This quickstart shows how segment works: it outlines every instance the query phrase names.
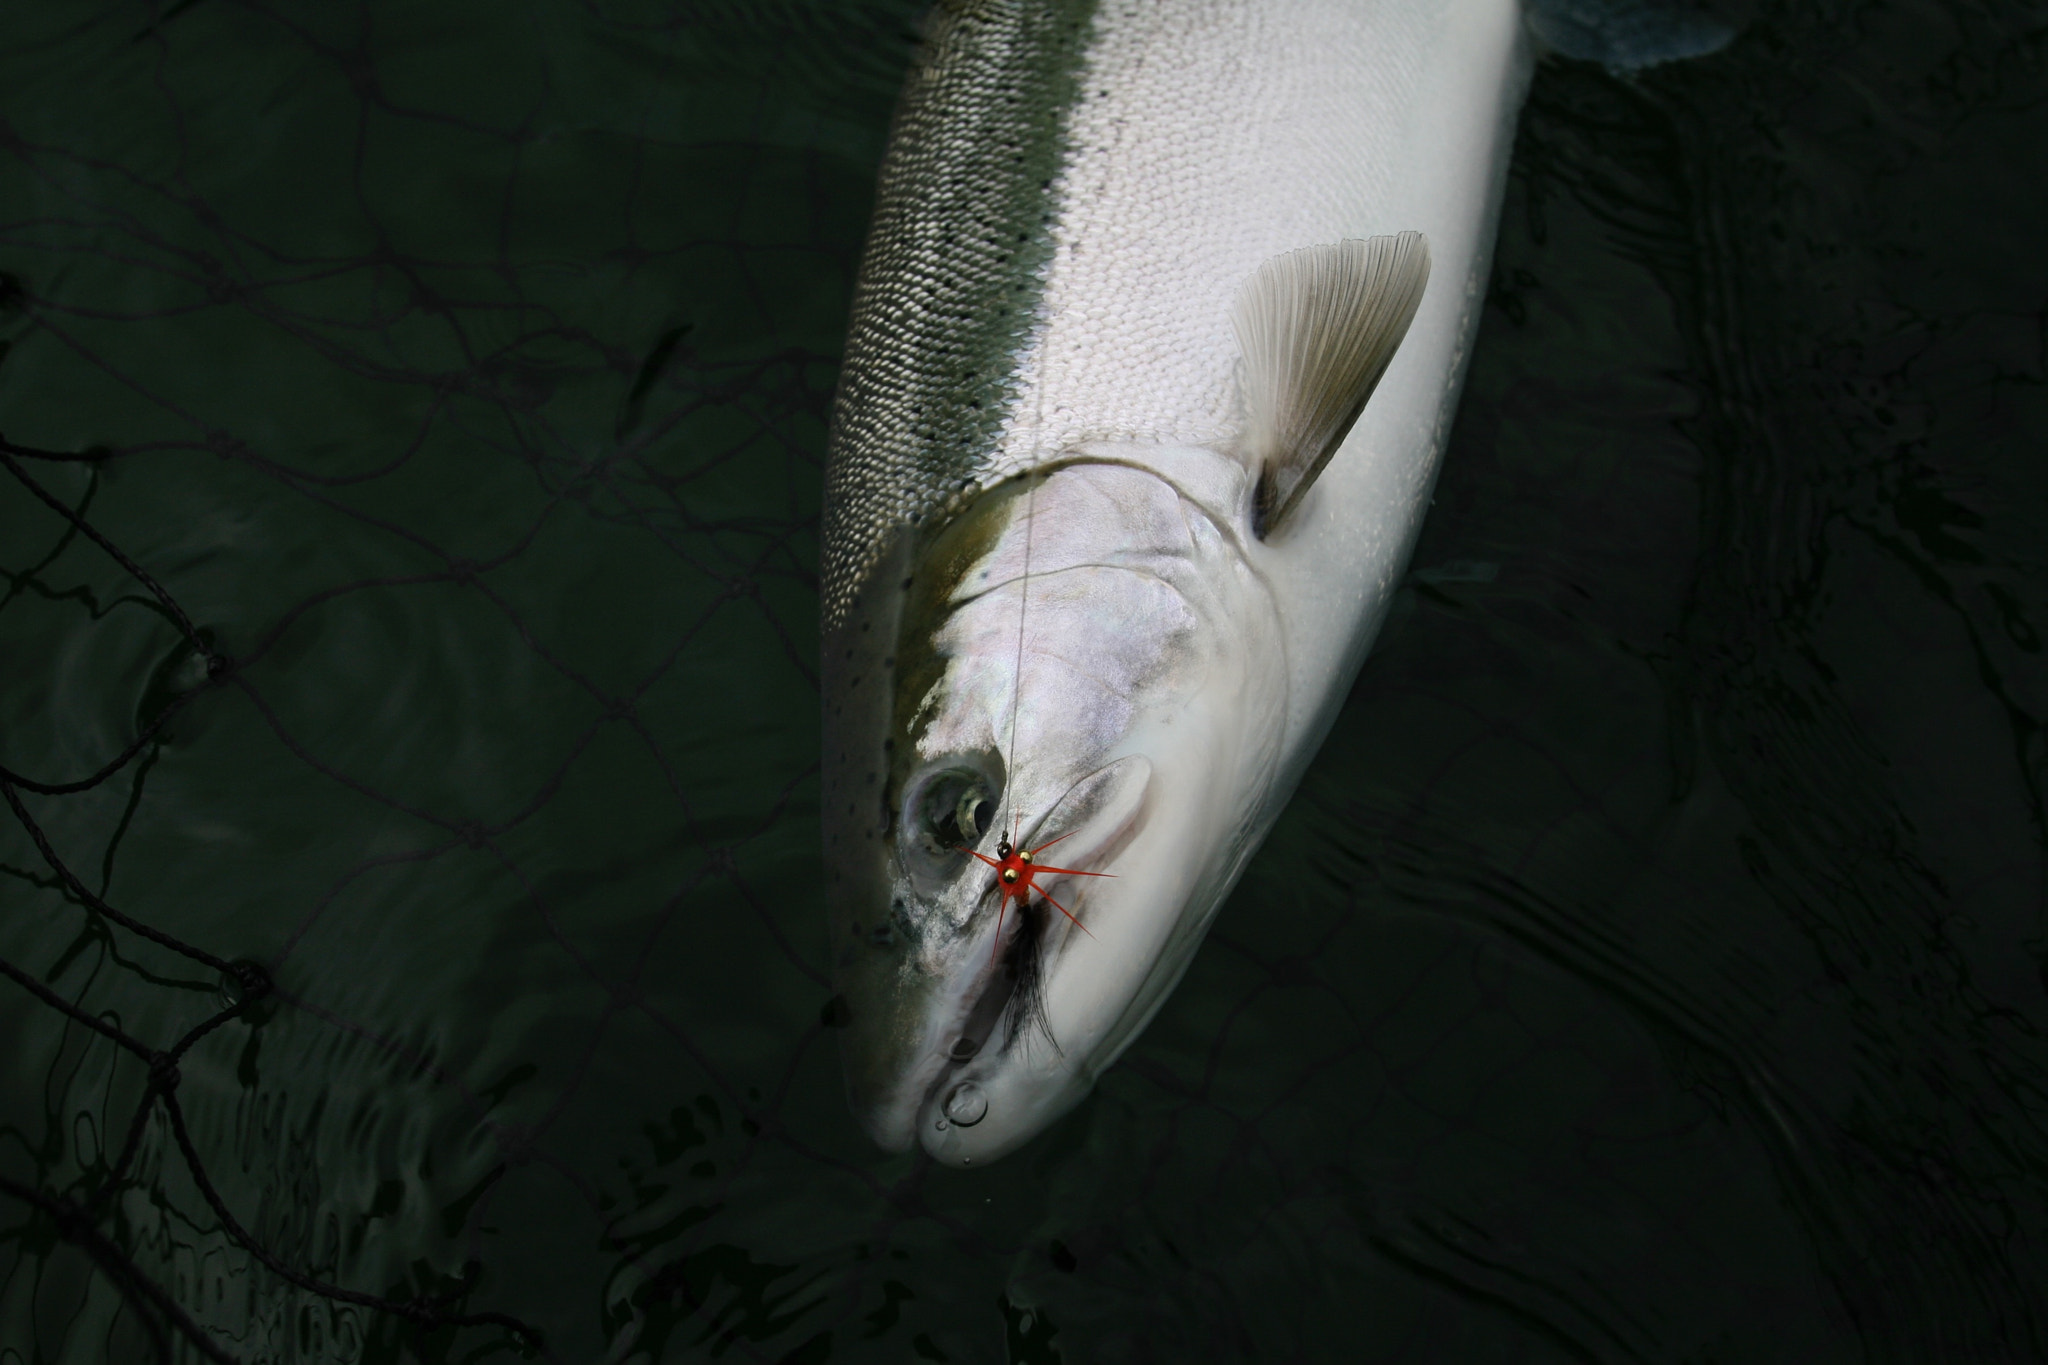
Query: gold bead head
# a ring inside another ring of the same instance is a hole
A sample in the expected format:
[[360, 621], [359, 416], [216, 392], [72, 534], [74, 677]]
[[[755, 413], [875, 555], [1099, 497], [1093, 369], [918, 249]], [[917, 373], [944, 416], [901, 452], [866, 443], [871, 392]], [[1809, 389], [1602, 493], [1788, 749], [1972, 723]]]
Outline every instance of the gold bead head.
[[1022, 863], [1029, 864], [1034, 860], [1030, 851], [1023, 851], [1018, 854], [1019, 859]]
[[1001, 876], [1002, 880], [1007, 884], [1015, 884], [1019, 879], [1020, 874], [1018, 870], [1014, 868], [1003, 869]]

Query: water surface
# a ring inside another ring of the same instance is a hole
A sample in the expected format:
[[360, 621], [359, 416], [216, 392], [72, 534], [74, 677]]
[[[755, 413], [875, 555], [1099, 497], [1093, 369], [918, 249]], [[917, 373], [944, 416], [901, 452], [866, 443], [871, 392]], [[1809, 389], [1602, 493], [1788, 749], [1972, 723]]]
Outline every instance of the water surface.
[[[817, 826], [816, 531], [824, 425], [873, 174], [919, 7], [904, 3], [96, 4], [15, 5], [0, 20], [0, 432], [18, 446], [93, 459], [16, 463], [163, 587], [198, 632], [12, 474], [0, 474], [0, 763], [79, 889], [63, 884], [13, 812], [0, 815], [0, 961], [155, 1049], [234, 1002], [219, 972], [110, 921], [89, 899], [277, 983], [183, 1054], [175, 1094], [205, 1187], [152, 1100], [126, 1177], [95, 1204], [151, 1077], [144, 1062], [15, 982], [0, 982], [0, 1181], [0, 1273], [0, 1362], [146, 1360], [162, 1287], [214, 1351], [243, 1362], [468, 1361], [2000, 1361], [2048, 1357], [2048, 941], [2043, 888], [2047, 583], [2048, 74], [2038, 13], [2022, 3], [1763, 4], [1726, 53], [1627, 80], [1569, 61], [1541, 67], [1517, 145], [1492, 292], [1436, 502], [1400, 603], [1323, 753], [1172, 1001], [1086, 1105], [1001, 1166], [962, 1174], [867, 1148], [842, 1104], [825, 976]], [[323, 1295], [312, 1281], [419, 1306], [412, 1317]]]

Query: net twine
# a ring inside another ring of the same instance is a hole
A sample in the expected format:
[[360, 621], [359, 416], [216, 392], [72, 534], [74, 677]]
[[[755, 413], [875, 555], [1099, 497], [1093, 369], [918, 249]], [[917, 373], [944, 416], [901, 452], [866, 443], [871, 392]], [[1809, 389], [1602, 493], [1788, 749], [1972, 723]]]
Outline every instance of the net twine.
[[69, 782], [42, 782], [0, 765], [0, 796], [71, 898], [99, 917], [221, 975], [233, 988], [233, 1000], [162, 1050], [60, 995], [15, 963], [0, 956], [0, 973], [42, 1003], [127, 1052], [148, 1069], [144, 1093], [132, 1116], [118, 1157], [92, 1196], [83, 1203], [0, 1175], [0, 1192], [38, 1210], [52, 1221], [60, 1238], [83, 1250], [115, 1286], [148, 1336], [159, 1360], [171, 1362], [173, 1332], [211, 1361], [235, 1365], [237, 1360], [203, 1329], [126, 1251], [99, 1229], [117, 1192], [122, 1189], [152, 1114], [162, 1111], [192, 1180], [230, 1238], [280, 1279], [322, 1298], [392, 1315], [423, 1329], [493, 1326], [504, 1328], [529, 1349], [555, 1360], [540, 1329], [508, 1312], [460, 1312], [445, 1306], [469, 1293], [479, 1268], [469, 1261], [457, 1287], [405, 1301], [332, 1284], [297, 1269], [268, 1250], [229, 1209], [195, 1146], [177, 1095], [181, 1062], [200, 1041], [276, 993], [270, 972], [258, 962], [228, 960], [123, 913], [87, 887], [59, 854], [22, 799], [21, 792], [60, 797], [92, 790], [128, 766], [192, 698], [234, 679], [234, 661], [214, 648], [171, 594], [137, 562], [34, 478], [20, 461], [86, 462], [104, 456], [46, 451], [0, 439], [0, 467], [144, 586], [206, 664], [206, 683], [173, 700], [114, 758], [86, 778]]

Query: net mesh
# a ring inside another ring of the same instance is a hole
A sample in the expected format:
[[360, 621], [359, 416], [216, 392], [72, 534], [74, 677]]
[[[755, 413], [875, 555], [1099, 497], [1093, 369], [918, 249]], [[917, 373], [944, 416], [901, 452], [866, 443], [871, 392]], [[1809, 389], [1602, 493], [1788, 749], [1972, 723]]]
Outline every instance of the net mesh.
[[1331, 742], [1169, 1007], [1080, 1112], [995, 1169], [965, 1175], [867, 1150], [840, 1099], [818, 895], [815, 643], [819, 462], [850, 277], [916, 5], [284, 3], [14, 5], [0, 19], [0, 572], [0, 1037], [0, 1361], [1164, 1360], [2025, 1359], [2044, 1356], [2043, 780], [2044, 308], [2040, 33], [2020, 5], [1767, 9], [1727, 56], [1622, 82], [1583, 65], [1545, 65], [1522, 126], [1485, 330], [1415, 575]]

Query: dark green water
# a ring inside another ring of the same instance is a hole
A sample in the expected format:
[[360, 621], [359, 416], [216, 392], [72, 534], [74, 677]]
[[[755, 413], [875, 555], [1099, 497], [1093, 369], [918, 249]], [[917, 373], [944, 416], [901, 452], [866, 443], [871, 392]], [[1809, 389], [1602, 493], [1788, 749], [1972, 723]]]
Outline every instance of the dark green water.
[[[1330, 741], [1173, 1001], [1086, 1105], [1014, 1159], [968, 1175], [868, 1150], [842, 1105], [824, 980], [816, 818], [815, 562], [822, 441], [849, 281], [915, 4], [51, 4], [0, 16], [0, 432], [18, 445], [103, 458], [19, 465], [153, 576], [233, 665], [213, 684], [165, 607], [11, 474], [0, 478], [0, 767], [45, 786], [79, 781], [151, 735], [98, 785], [18, 799], [91, 895], [218, 957], [266, 963], [278, 988], [185, 1053], [175, 1098], [220, 1201], [281, 1266], [350, 1289], [533, 1323], [555, 1361], [2023, 1361], [2048, 1355], [2048, 921], [2043, 918], [2048, 695], [2048, 36], [2025, 3], [1764, 4], [1730, 51], [1628, 82], [1567, 62], [1541, 69], [1516, 152], [1494, 291], [1418, 566]], [[52, 1211], [97, 1196], [150, 1078], [145, 1064], [12, 981], [0, 981], [0, 1178], [44, 1201], [0, 1193], [0, 1363], [146, 1360], [158, 1311], [123, 1299], [156, 1284], [237, 1361], [509, 1361], [527, 1349], [498, 1325], [431, 1328], [294, 1286], [227, 1233], [154, 1102], [129, 1177], [80, 1224]], [[16, 815], [0, 812], [0, 960], [155, 1049], [223, 1008], [220, 976], [109, 921], [60, 883]]]

